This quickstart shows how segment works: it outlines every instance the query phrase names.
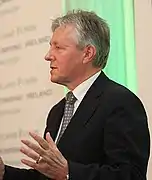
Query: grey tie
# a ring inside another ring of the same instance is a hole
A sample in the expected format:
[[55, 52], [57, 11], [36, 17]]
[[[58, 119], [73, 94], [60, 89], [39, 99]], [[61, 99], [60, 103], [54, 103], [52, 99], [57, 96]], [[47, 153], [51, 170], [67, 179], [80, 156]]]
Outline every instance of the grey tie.
[[64, 111], [63, 120], [60, 132], [59, 131], [59, 135], [57, 141], [59, 141], [64, 132], [68, 125], [72, 117], [74, 109], [74, 104], [77, 99], [76, 98], [71, 91], [67, 93], [66, 98], [65, 108]]

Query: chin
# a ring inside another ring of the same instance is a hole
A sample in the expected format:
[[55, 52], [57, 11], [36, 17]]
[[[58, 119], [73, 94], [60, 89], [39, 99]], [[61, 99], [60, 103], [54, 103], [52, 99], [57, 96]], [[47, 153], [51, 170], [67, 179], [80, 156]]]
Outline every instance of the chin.
[[60, 84], [58, 79], [52, 76], [50, 78], [51, 82], [55, 83]]
[[58, 83], [57, 82], [54, 78], [50, 78], [50, 81], [54, 83]]
[[52, 83], [55, 83], [61, 85], [66, 86], [66, 83], [65, 83], [59, 79], [55, 78], [53, 78], [51, 77], [50, 79]]

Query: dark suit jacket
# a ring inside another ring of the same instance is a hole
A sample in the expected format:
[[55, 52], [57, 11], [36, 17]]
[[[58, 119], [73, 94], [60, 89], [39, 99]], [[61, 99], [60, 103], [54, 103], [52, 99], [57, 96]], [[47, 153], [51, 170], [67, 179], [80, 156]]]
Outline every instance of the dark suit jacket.
[[[59, 149], [68, 161], [70, 180], [146, 180], [147, 165], [150, 151], [149, 134], [147, 122], [147, 117], [143, 106], [140, 100], [131, 92], [126, 88], [108, 79], [103, 72], [101, 74], [93, 84], [87, 93], [76, 111], [58, 144]], [[65, 102], [65, 99], [63, 99], [52, 108], [48, 116], [46, 129], [44, 135], [49, 131], [53, 139], [56, 137], [63, 114]], [[4, 180], [23, 180], [27, 179], [31, 180], [42, 179], [46, 179], [42, 175], [40, 179], [40, 174], [34, 170], [23, 170], [16, 169], [6, 166], [6, 171]]]

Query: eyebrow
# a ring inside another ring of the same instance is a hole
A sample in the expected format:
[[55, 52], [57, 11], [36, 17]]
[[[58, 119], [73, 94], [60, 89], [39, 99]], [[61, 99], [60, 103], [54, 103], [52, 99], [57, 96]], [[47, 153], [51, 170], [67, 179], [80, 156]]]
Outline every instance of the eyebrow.
[[53, 43], [53, 45], [57, 45], [60, 44], [55, 41], [53, 42], [50, 41], [49, 43], [51, 47]]

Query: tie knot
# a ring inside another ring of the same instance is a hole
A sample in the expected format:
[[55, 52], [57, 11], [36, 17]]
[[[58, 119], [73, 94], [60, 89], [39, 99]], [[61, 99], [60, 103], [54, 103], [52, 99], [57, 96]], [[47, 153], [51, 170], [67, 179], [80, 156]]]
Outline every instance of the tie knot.
[[70, 91], [69, 91], [66, 96], [66, 102], [70, 104], [74, 104], [77, 99], [76, 98], [72, 92]]

